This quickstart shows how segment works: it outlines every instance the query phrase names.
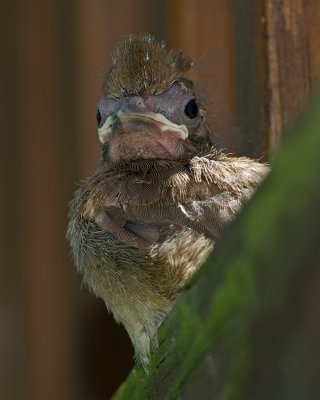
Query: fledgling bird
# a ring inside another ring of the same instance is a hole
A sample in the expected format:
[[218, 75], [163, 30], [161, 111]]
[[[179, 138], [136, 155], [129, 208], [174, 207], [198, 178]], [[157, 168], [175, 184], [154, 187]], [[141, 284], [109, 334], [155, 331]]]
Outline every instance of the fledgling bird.
[[166, 49], [164, 45], [149, 35], [131, 35], [115, 50], [112, 66], [105, 78], [102, 97], [97, 107], [98, 133], [103, 152], [101, 163], [93, 175], [86, 179], [70, 204], [70, 220], [67, 234], [77, 268], [83, 275], [84, 281], [98, 297], [102, 298], [116, 320], [124, 325], [132, 341], [137, 359], [146, 368], [151, 347], [157, 346], [156, 332], [159, 326], [172, 307], [186, 280], [198, 267], [214, 246], [226, 223], [232, 220], [241, 207], [252, 195], [257, 185], [267, 173], [268, 166], [243, 157], [230, 157], [213, 149], [205, 119], [205, 112], [187, 74], [192, 64], [189, 58], [181, 52]]

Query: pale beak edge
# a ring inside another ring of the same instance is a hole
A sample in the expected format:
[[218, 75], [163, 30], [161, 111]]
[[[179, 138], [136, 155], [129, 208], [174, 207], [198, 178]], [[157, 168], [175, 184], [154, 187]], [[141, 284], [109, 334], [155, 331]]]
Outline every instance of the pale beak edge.
[[144, 121], [153, 122], [157, 125], [161, 132], [164, 133], [167, 131], [174, 132], [178, 133], [182, 140], [188, 139], [188, 128], [184, 125], [178, 125], [174, 123], [169, 120], [163, 115], [159, 113], [148, 112], [144, 113], [126, 113], [121, 111], [115, 116], [113, 115], [109, 116], [102, 127], [98, 129], [99, 140], [103, 144], [108, 143], [111, 137], [112, 129], [114, 124], [117, 119], [124, 120], [140, 119]]

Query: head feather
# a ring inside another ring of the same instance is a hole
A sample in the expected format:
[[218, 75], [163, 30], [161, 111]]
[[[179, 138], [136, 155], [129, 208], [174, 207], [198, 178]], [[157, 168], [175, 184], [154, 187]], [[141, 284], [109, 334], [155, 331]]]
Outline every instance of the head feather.
[[148, 34], [139, 35], [131, 35], [118, 46], [113, 55], [113, 63], [111, 68], [107, 73], [103, 88], [104, 95], [117, 98], [134, 95], [144, 96], [161, 94], [170, 88], [173, 83], [178, 80], [186, 81], [185, 75], [191, 67], [192, 63], [190, 59], [182, 52], [176, 52], [173, 50], [166, 50], [164, 42], [159, 42], [152, 36]]

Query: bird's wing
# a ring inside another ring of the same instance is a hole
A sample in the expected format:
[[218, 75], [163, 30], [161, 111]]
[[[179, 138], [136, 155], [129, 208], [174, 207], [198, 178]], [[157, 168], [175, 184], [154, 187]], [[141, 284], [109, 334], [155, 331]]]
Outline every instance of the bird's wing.
[[97, 175], [90, 184], [93, 189], [87, 203], [88, 216], [95, 219], [97, 223], [117, 239], [137, 247], [145, 247], [156, 242], [159, 236], [159, 227], [165, 224], [187, 227], [210, 238], [216, 239], [220, 234], [225, 224], [233, 218], [244, 202], [250, 198], [256, 187], [268, 171], [267, 166], [245, 158], [220, 156], [217, 160], [204, 157], [196, 157], [191, 160], [188, 166], [172, 166], [154, 175], [147, 175], [143, 177], [126, 173]]

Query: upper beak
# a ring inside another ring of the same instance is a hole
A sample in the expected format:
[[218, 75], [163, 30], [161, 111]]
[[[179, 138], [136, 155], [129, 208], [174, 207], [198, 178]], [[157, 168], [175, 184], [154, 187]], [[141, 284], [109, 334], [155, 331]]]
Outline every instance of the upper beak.
[[184, 125], [178, 125], [170, 121], [163, 115], [159, 113], [149, 112], [124, 112], [120, 111], [115, 115], [109, 116], [102, 127], [98, 129], [99, 140], [103, 144], [108, 143], [112, 135], [127, 132], [142, 132], [149, 133], [156, 132], [164, 134], [169, 133], [174, 134], [177, 138], [185, 140], [188, 136], [188, 128]]

